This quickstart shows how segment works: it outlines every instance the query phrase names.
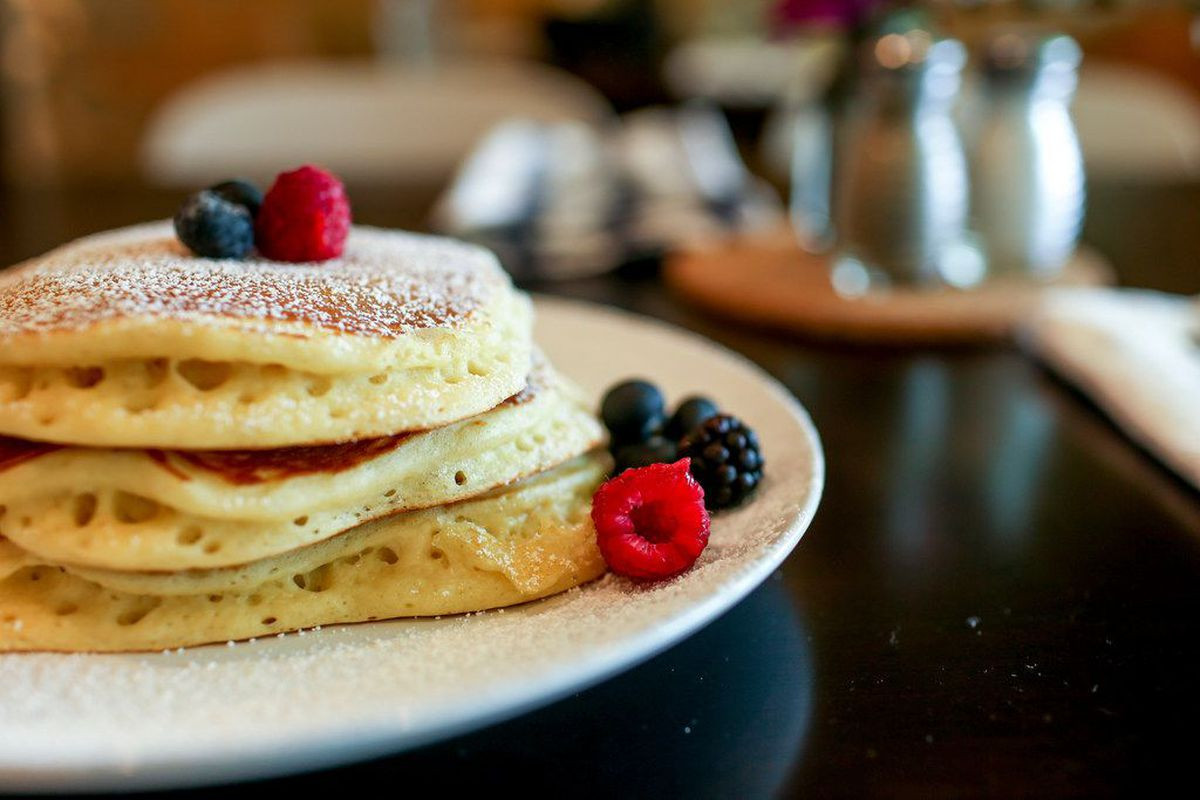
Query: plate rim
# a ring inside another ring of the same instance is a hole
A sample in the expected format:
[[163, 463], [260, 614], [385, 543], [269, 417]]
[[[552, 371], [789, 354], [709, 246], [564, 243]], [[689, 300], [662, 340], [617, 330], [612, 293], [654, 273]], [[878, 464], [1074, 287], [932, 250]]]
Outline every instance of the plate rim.
[[259, 780], [311, 772], [406, 752], [503, 722], [553, 703], [642, 664], [706, 626], [741, 602], [787, 559], [810, 526], [823, 496], [826, 468], [822, 441], [806, 409], [777, 379], [749, 358], [703, 335], [653, 317], [602, 303], [532, 292], [537, 312], [550, 307], [559, 312], [614, 318], [713, 351], [751, 373], [803, 430], [812, 465], [806, 499], [784, 532], [742, 571], [730, 577], [722, 588], [660, 624], [609, 644], [583, 662], [561, 662], [546, 674], [512, 683], [474, 707], [460, 706], [437, 723], [413, 731], [388, 720], [351, 723], [300, 734], [290, 739], [275, 739], [249, 752], [210, 748], [201, 755], [184, 757], [175, 751], [131, 765], [114, 764], [112, 757], [76, 758], [66, 764], [47, 761], [32, 765], [6, 764], [0, 753], [0, 791], [130, 790], [183, 789], [254, 779]]

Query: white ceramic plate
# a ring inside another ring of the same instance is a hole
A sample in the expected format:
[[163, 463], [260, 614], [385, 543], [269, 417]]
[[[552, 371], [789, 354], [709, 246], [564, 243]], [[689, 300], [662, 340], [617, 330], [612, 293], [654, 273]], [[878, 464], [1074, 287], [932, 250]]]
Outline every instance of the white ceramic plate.
[[742, 599], [783, 561], [799, 540], [816, 510], [825, 469], [818, 439], [808, 416], [784, 389], [749, 362], [698, 337], [646, 319], [580, 303], [539, 298], [537, 336], [554, 363], [597, 396], [613, 381], [639, 375], [658, 381], [672, 402], [690, 392], [704, 392], [748, 421], [760, 433], [768, 475], [752, 503], [714, 519], [709, 546], [693, 570], [669, 583], [640, 587], [612, 576], [551, 599], [516, 608], [437, 620], [408, 620], [339, 627], [238, 644], [146, 655], [0, 655], [0, 790], [165, 788], [271, 776], [329, 766], [394, 752], [458, 734], [548, 703], [637, 664], [693, 632]]

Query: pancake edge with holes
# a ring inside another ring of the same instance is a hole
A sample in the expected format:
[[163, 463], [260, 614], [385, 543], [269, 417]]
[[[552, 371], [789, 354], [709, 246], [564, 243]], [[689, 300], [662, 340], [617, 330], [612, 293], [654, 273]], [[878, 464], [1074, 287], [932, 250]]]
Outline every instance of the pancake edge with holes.
[[[227, 475], [194, 461], [197, 454], [65, 448], [44, 452], [0, 471], [0, 533], [34, 555], [54, 563], [97, 569], [157, 572], [224, 567], [254, 561], [314, 544], [376, 517], [459, 501], [547, 469], [594, 448], [604, 435], [578, 388], [560, 376], [543, 360], [531, 375], [528, 388], [488, 413], [444, 427], [386, 441], [376, 454], [346, 468], [273, 476], [245, 486], [230, 482]], [[306, 448], [291, 458], [317, 458], [322, 448]], [[246, 451], [238, 459], [257, 457], [257, 451]]]
[[532, 309], [489, 251], [450, 239], [354, 226], [342, 258], [314, 264], [203, 259], [188, 255], [165, 221], [89, 236], [0, 274], [0, 434], [35, 440], [92, 446], [229, 449], [262, 448], [353, 440], [433, 427], [481, 413], [520, 390], [530, 366]]
[[[378, 520], [351, 531], [333, 559], [316, 567], [298, 562], [283, 562], [284, 572], [251, 588], [223, 594], [156, 595], [131, 593], [106, 587], [50, 565], [14, 564], [23, 554], [8, 541], [0, 545], [0, 651], [118, 652], [156, 650], [243, 639], [330, 624], [461, 613], [513, 605], [558, 593], [597, 577], [605, 571], [590, 518], [590, 498], [607, 473], [609, 462], [604, 452], [595, 452], [481, 498]], [[291, 567], [310, 569], [291, 574]]]

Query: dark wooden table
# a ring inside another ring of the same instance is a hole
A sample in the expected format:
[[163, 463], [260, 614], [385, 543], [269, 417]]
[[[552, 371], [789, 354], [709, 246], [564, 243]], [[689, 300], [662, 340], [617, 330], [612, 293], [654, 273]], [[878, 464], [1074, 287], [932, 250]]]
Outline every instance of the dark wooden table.
[[[1089, 402], [1014, 351], [858, 349], [826, 346], [726, 326], [689, 311], [652, 280], [610, 277], [535, 288], [630, 308], [695, 329], [752, 357], [791, 389], [810, 411], [824, 440], [828, 463], [827, 489], [815, 522], [785, 566], [739, 606], [684, 643], [614, 679], [536, 712], [458, 739], [375, 762], [236, 789], [248, 794], [279, 790], [295, 796], [335, 793], [369, 785], [398, 796], [424, 790], [447, 794], [529, 792], [558, 796], [657, 797], [1083, 795], [1124, 793], [1192, 780], [1200, 701], [1200, 496], [1130, 444]], [[1200, 293], [1200, 186], [1102, 186], [1092, 187], [1087, 238], [1113, 259], [1125, 284]], [[0, 204], [0, 253], [6, 263], [87, 230], [169, 214], [176, 198], [138, 188], [97, 187], [63, 194], [10, 192]], [[356, 192], [359, 220], [418, 226], [429, 193]]]

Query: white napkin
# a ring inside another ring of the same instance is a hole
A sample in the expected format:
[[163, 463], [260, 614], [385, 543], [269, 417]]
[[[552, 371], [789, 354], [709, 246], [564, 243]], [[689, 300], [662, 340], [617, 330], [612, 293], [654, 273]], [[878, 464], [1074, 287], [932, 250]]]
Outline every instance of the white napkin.
[[1200, 307], [1193, 298], [1139, 290], [1099, 289], [1070, 289], [1050, 291], [1022, 332], [1023, 342], [1034, 354], [1092, 398], [1132, 438], [1191, 483], [1200, 489]]

